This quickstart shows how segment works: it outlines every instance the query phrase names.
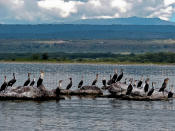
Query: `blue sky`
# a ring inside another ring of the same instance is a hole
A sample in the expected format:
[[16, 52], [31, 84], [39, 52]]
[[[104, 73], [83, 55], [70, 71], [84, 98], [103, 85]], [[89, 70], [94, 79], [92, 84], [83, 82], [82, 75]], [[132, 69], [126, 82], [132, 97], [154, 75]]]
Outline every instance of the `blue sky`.
[[120, 18], [136, 16], [140, 17], [151, 18], [156, 17], [164, 20], [175, 21], [175, 0], [0, 0], [0, 23], [11, 24], [30, 24], [53, 23], [60, 23], [69, 22], [81, 19], [100, 18]]

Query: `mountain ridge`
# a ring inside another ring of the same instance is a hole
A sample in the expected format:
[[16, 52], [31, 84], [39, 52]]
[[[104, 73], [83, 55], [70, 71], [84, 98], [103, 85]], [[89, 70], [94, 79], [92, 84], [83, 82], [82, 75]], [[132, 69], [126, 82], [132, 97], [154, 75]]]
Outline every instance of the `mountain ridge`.
[[82, 24], [97, 25], [174, 25], [175, 27], [175, 22], [174, 22], [163, 20], [159, 18], [147, 18], [139, 17], [133, 16], [135, 17], [121, 18], [111, 18], [103, 19], [105, 18], [96, 19], [98, 18], [90, 19], [84, 19], [78, 20], [71, 22], [65, 23], [68, 24]]

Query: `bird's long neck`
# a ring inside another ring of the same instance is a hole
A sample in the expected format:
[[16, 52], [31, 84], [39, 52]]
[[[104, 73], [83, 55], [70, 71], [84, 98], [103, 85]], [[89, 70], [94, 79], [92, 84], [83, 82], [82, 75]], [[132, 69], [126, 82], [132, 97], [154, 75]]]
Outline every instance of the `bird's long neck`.
[[15, 79], [15, 74], [13, 74], [13, 78]]
[[130, 82], [130, 85], [132, 85], [132, 79]]
[[98, 80], [98, 74], [96, 77], [96, 80]]
[[60, 89], [62, 87], [62, 83], [60, 81], [59, 86]]
[[28, 74], [28, 79], [30, 79], [30, 74]]
[[41, 80], [42, 79], [44, 78], [44, 74], [42, 72], [40, 75]]
[[6, 75], [4, 78], [4, 82], [6, 82]]

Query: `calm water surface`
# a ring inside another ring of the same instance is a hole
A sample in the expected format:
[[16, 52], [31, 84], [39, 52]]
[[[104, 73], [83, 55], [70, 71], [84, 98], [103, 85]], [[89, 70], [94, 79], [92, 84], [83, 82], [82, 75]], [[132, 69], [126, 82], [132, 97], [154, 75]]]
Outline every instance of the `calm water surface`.
[[[22, 101], [0, 101], [0, 130], [13, 130], [24, 131], [33, 130], [37, 131], [44, 130], [61, 130], [65, 131], [70, 130], [80, 131], [85, 130], [92, 130], [96, 131], [103, 130], [138, 130], [136, 131], [145, 130], [175, 130], [175, 105], [174, 101], [160, 101], [150, 102], [128, 101], [113, 99], [99, 98], [95, 99], [91, 98], [84, 98], [72, 97], [58, 102], [54, 101], [42, 102], [36, 102], [30, 101], [26, 102]], [[145, 66], [131, 65], [99, 65], [77, 64], [18, 64], [0, 63], [0, 83], [4, 82], [2, 77], [6, 74], [9, 81], [12, 77], [12, 72], [16, 73], [17, 82], [14, 86], [22, 85], [27, 78], [27, 72], [31, 72], [33, 77], [38, 78], [40, 69], [45, 72], [44, 85], [49, 89], [57, 88], [58, 80], [64, 80], [63, 89], [69, 83], [68, 78], [73, 77], [73, 89], [77, 88], [77, 85], [80, 80], [82, 75], [84, 76], [84, 83], [87, 85], [91, 84], [97, 72], [100, 76], [98, 86], [102, 86], [101, 81], [104, 76], [109, 80], [109, 75], [113, 73], [115, 68], [119, 69], [124, 68], [124, 77], [138, 79], [142, 76], [147, 77], [156, 82], [156, 87], [159, 88], [164, 78], [169, 76], [170, 80], [169, 86], [174, 83], [175, 75], [175, 66], [154, 66], [149, 65]]]

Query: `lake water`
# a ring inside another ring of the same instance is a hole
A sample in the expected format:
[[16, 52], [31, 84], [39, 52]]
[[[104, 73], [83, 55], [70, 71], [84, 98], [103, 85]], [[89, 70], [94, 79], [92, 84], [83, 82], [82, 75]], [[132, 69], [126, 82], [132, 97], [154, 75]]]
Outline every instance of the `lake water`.
[[[39, 102], [27, 101], [0, 101], [0, 130], [13, 130], [24, 131], [33, 130], [37, 131], [44, 130], [65, 130], [63, 131], [72, 130], [78, 131], [87, 130], [92, 130], [96, 131], [103, 130], [138, 130], [136, 131], [145, 130], [175, 130], [175, 105], [174, 101], [157, 101], [153, 102], [127, 101], [114, 99], [100, 98], [83, 98], [74, 97], [70, 98], [67, 98], [58, 102], [54, 101]], [[95, 78], [95, 74], [98, 73], [99, 77], [98, 86], [102, 86], [101, 81], [104, 76], [109, 80], [109, 75], [113, 73], [115, 68], [119, 69], [124, 69], [124, 78], [129, 78], [140, 79], [143, 74], [144, 78], [149, 77], [151, 82], [153, 81], [157, 83], [155, 87], [160, 88], [161, 85], [164, 78], [169, 77], [170, 79], [169, 85], [174, 84], [175, 74], [175, 67], [173, 66], [137, 65], [106, 65], [84, 64], [30, 64], [0, 63], [0, 83], [4, 82], [2, 77], [6, 74], [9, 81], [12, 77], [12, 73], [15, 72], [17, 81], [15, 86], [22, 85], [27, 78], [27, 73], [30, 72], [32, 78], [35, 77], [38, 79], [40, 70], [45, 71], [44, 85], [49, 89], [57, 88], [58, 80], [64, 80], [63, 85], [64, 89], [69, 82], [68, 78], [73, 77], [73, 87], [75, 90], [83, 74], [84, 80], [84, 85], [90, 85]]]

